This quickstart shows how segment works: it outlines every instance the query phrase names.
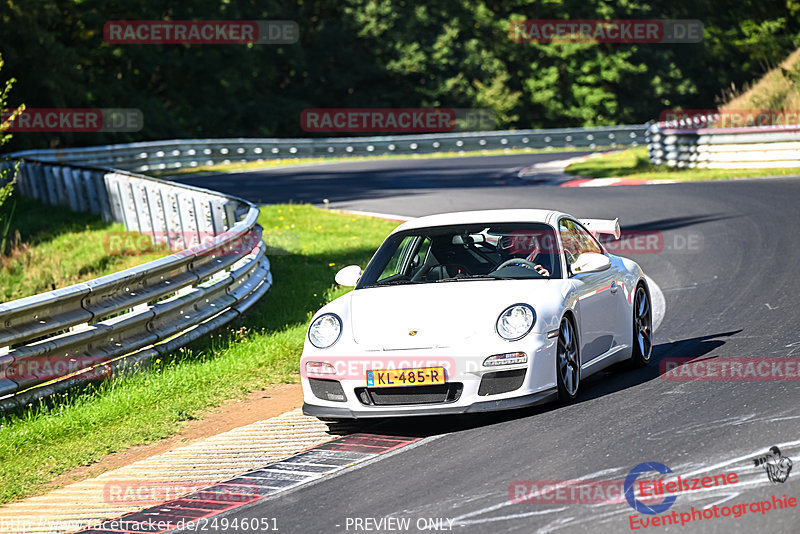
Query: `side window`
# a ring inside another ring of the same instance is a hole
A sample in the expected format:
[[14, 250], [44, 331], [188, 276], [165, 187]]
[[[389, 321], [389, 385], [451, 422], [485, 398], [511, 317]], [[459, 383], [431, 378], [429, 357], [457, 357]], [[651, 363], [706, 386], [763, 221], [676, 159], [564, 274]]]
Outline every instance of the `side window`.
[[396, 276], [400, 274], [404, 263], [404, 259], [407, 255], [416, 237], [414, 236], [406, 236], [396, 249], [394, 254], [381, 274], [378, 278], [379, 281]]
[[559, 224], [559, 229], [564, 249], [565, 257], [568, 265], [572, 265], [581, 253], [588, 252], [602, 253], [602, 249], [595, 239], [585, 230], [573, 221], [568, 219], [562, 219]]
[[414, 258], [411, 263], [410, 268], [410, 274], [414, 274], [424, 263], [431, 246], [431, 241], [427, 237], [423, 239], [418, 248]]
[[407, 236], [401, 241], [394, 254], [379, 277], [378, 281], [396, 277], [410, 277], [423, 263], [430, 247], [430, 239], [418, 236]]
[[581, 242], [581, 253], [586, 252], [602, 253], [602, 249], [594, 237], [587, 231], [582, 227], [578, 225], [573, 223], [580, 238]]
[[576, 226], [573, 221], [566, 219], [562, 219], [559, 223], [559, 230], [566, 261], [568, 265], [572, 265], [579, 254], [581, 245], [579, 236], [576, 230]]

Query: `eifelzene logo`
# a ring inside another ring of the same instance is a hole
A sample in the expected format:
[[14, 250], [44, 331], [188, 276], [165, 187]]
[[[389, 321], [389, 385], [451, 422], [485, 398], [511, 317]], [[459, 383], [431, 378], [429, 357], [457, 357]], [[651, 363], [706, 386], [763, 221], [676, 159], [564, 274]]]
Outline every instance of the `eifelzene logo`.
[[773, 483], [782, 483], [786, 481], [791, 471], [793, 464], [790, 458], [783, 456], [780, 450], [776, 445], [769, 449], [769, 453], [760, 457], [753, 459], [755, 467], [762, 466], [767, 474], [769, 480]]

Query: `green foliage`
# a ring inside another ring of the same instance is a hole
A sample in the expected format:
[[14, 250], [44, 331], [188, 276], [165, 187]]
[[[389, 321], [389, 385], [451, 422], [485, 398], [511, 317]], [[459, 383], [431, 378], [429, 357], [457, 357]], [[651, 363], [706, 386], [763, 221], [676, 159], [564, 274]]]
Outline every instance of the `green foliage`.
[[[712, 108], [723, 87], [741, 87], [778, 63], [800, 43], [800, 4], [795, 0], [697, 0], [689, 4], [663, 0], [629, 0], [614, 3], [603, 0], [453, 0], [445, 3], [422, 0], [305, 0], [293, 3], [276, 0], [246, 0], [181, 2], [102, 0], [43, 0], [24, 4], [16, 0], [0, 0], [0, 49], [20, 82], [14, 93], [34, 107], [131, 107], [143, 110], [145, 126], [139, 133], [102, 133], [20, 134], [14, 138], [14, 148], [69, 146], [174, 138], [302, 136], [299, 114], [308, 107], [417, 107], [488, 108], [497, 114], [499, 128], [549, 127], [644, 122], [671, 107]], [[300, 41], [291, 45], [113, 45], [103, 42], [103, 25], [110, 20], [162, 20], [206, 19], [295, 20], [300, 26]], [[516, 43], [509, 38], [509, 21], [522, 19], [699, 19], [706, 27], [702, 44]]]
[[365, 265], [377, 247], [397, 224], [380, 219], [340, 214], [303, 205], [263, 206], [258, 222], [265, 228], [264, 240], [273, 249], [270, 254], [271, 269], [276, 283], [265, 296], [248, 311], [244, 321], [219, 330], [164, 358], [153, 361], [149, 369], [134, 368], [134, 373], [89, 385], [81, 390], [73, 390], [30, 405], [27, 409], [0, 415], [0, 504], [42, 491], [44, 485], [60, 474], [78, 466], [91, 464], [106, 454], [168, 437], [180, 430], [184, 421], [200, 418], [212, 407], [233, 399], [244, 399], [249, 392], [277, 383], [297, 382], [300, 353], [310, 315], [326, 302], [344, 294], [350, 289], [333, 285], [335, 271], [348, 264]]
[[168, 252], [160, 249], [126, 250], [109, 244], [125, 235], [131, 243], [135, 234], [126, 231], [121, 223], [104, 223], [99, 216], [88, 213], [77, 213], [64, 206], [51, 206], [30, 198], [21, 197], [15, 200], [14, 233], [18, 241], [6, 257], [0, 259], [0, 303], [85, 281], [163, 257]]
[[[16, 182], [19, 162], [12, 166], [6, 166], [4, 158], [0, 158], [0, 256], [6, 253], [8, 244], [8, 237], [11, 230], [11, 224], [16, 207], [16, 198], [11, 198]], [[0, 148], [11, 140], [12, 136], [6, 132], [15, 118], [24, 110], [24, 104], [11, 112], [7, 117], [4, 113], [0, 120]], [[12, 78], [6, 81], [0, 94], [0, 111], [5, 110], [10, 92], [16, 80]], [[5, 62], [0, 54], [0, 72]]]

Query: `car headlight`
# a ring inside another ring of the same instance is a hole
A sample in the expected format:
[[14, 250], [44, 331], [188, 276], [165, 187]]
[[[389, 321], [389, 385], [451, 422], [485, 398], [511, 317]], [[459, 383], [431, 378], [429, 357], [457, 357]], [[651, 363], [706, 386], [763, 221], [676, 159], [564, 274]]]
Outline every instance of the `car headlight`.
[[502, 312], [498, 318], [496, 326], [497, 333], [504, 339], [511, 341], [515, 341], [522, 338], [530, 331], [534, 324], [536, 317], [534, 309], [530, 306], [526, 304], [516, 304], [509, 307]]
[[340, 318], [336, 314], [328, 313], [320, 316], [313, 321], [309, 327], [308, 336], [310, 342], [317, 348], [324, 349], [329, 347], [336, 343], [340, 336], [342, 328], [342, 323]]

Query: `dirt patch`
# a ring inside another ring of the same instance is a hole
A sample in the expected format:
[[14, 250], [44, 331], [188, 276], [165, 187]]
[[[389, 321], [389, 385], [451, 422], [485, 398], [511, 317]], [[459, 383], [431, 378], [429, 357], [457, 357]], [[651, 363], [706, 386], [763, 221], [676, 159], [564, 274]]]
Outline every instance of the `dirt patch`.
[[39, 495], [74, 482], [85, 480], [149, 457], [182, 447], [235, 428], [273, 417], [300, 407], [303, 399], [301, 384], [277, 384], [266, 389], [252, 392], [244, 399], [232, 401], [214, 409], [200, 419], [188, 421], [176, 435], [153, 443], [134, 446], [123, 451], [109, 454], [97, 462], [87, 466], [80, 466], [60, 475], [42, 487]]

